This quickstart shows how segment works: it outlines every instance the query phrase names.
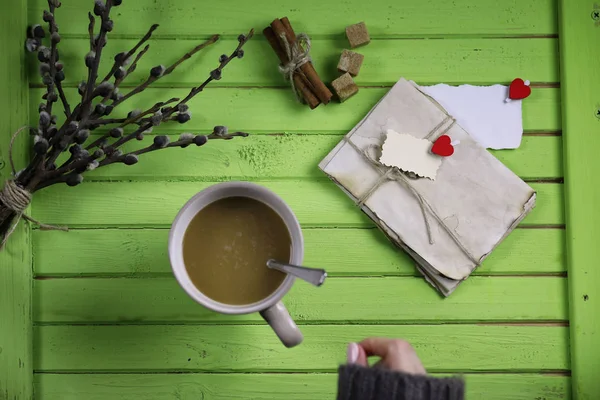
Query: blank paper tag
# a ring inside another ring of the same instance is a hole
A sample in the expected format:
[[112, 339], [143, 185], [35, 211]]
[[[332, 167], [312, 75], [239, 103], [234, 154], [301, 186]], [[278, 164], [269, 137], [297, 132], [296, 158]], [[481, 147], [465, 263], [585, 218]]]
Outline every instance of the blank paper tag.
[[382, 154], [379, 161], [383, 164], [390, 167], [396, 167], [405, 172], [413, 172], [421, 177], [426, 177], [435, 180], [438, 168], [440, 167], [442, 160], [439, 156], [433, 155], [430, 151], [432, 144], [428, 139], [420, 139], [408, 134], [401, 134], [391, 130], [387, 130], [387, 136], [382, 148]]
[[505, 102], [508, 91], [507, 86], [497, 85], [483, 87], [468, 85], [462, 85], [457, 87], [444, 84], [439, 84], [432, 86], [421, 86], [422, 90], [433, 98], [451, 115], [457, 120], [458, 124], [462, 127], [478, 142], [484, 147], [494, 149], [514, 149], [520, 146], [523, 131], [522, 114], [522, 101]]

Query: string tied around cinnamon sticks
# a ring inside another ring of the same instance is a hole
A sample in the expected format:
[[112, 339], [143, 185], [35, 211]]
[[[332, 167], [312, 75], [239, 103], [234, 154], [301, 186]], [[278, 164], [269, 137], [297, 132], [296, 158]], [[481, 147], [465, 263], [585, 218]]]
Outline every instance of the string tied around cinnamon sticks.
[[279, 59], [280, 63], [279, 69], [290, 82], [296, 98], [302, 100], [312, 109], [316, 108], [320, 104], [328, 104], [333, 96], [332, 93], [323, 82], [315, 70], [309, 55], [310, 49], [310, 40], [306, 34], [296, 35], [288, 18], [274, 19], [271, 24], [263, 30], [263, 34]]
[[284, 47], [285, 52], [289, 61], [285, 64], [279, 64], [279, 70], [290, 83], [292, 89], [297, 101], [301, 103], [306, 103], [294, 82], [294, 73], [300, 69], [305, 64], [312, 61], [310, 56], [311, 42], [309, 36], [304, 33], [297, 34], [296, 41], [292, 44], [290, 44], [287, 39], [285, 34], [280, 34], [280, 40]]
[[[55, 230], [68, 231], [68, 228], [64, 227], [45, 224], [25, 214], [25, 211], [31, 202], [32, 193], [18, 184], [14, 179], [8, 179], [5, 183], [3, 188], [0, 192], [0, 202], [4, 204], [9, 210], [13, 211], [16, 215], [11, 227], [6, 234], [0, 243], [0, 249], [2, 249], [10, 236], [12, 235], [21, 219], [24, 219], [38, 226], [43, 230]], [[12, 153], [15, 140], [22, 132], [28, 129], [28, 126], [23, 126], [16, 131], [11, 138], [9, 146], [9, 159], [11, 166], [13, 176], [17, 176]]]

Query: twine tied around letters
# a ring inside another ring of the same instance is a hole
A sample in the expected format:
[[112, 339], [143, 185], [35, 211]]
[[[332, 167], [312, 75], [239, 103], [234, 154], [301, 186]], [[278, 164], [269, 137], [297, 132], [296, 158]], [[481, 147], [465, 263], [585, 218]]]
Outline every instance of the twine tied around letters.
[[[30, 191], [22, 187], [13, 179], [9, 179], [5, 182], [4, 187], [0, 192], [0, 202], [17, 215], [11, 226], [0, 243], [0, 250], [3, 248], [8, 239], [14, 232], [19, 222], [22, 218], [38, 226], [44, 230], [55, 230], [68, 231], [68, 228], [64, 227], [45, 224], [25, 214], [25, 211], [31, 202], [32, 194]], [[11, 138], [9, 146], [9, 160], [13, 175], [17, 175], [12, 154], [14, 142], [17, 136], [29, 127], [23, 126], [16, 131]]]
[[290, 45], [285, 34], [280, 35], [280, 39], [284, 45], [284, 49], [288, 59], [289, 60], [287, 64], [279, 64], [279, 72], [289, 81], [296, 99], [299, 103], [304, 103], [304, 99], [300, 95], [294, 83], [293, 74], [305, 64], [312, 61], [310, 56], [311, 42], [309, 36], [304, 33], [299, 33], [294, 44]]
[[[365, 149], [361, 149], [345, 135], [344, 141], [359, 153], [362, 157], [379, 171], [383, 173], [369, 190], [357, 199], [356, 204], [361, 208], [368, 199], [381, 185], [387, 181], [396, 181], [410, 191], [417, 201], [420, 207], [423, 217], [430, 245], [436, 244], [432, 235], [431, 226], [427, 210], [444, 229], [468, 258], [478, 266], [481, 262], [463, 245], [453, 230], [448, 227], [427, 201], [410, 182], [415, 179], [396, 167], [388, 167], [378, 161], [372, 154], [372, 150], [379, 149], [379, 146], [372, 144]], [[450, 120], [453, 122], [445, 129], [448, 130], [457, 122], [450, 116], [448, 116], [429, 132], [423, 139], [429, 139], [434, 135]]]

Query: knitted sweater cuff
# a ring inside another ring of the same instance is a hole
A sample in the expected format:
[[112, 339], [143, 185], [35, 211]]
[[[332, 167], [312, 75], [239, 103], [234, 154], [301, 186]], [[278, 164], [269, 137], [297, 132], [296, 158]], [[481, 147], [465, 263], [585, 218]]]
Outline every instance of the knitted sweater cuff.
[[353, 365], [344, 365], [339, 367], [338, 395], [337, 400], [460, 400], [464, 400], [464, 382], [458, 378], [435, 378], [424, 375], [415, 375], [397, 372], [379, 368], [369, 368]]

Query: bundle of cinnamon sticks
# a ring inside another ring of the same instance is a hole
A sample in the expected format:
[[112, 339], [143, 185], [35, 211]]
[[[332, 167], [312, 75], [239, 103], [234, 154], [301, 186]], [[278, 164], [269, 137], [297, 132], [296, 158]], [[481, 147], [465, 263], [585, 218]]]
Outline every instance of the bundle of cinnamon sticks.
[[[313, 109], [322, 103], [327, 105], [330, 101], [332, 96], [331, 92], [319, 77], [310, 61], [303, 64], [293, 72], [293, 83], [300, 97]], [[263, 30], [264, 35], [277, 55], [282, 65], [286, 65], [290, 62], [282, 36], [284, 36], [290, 49], [296, 44], [297, 38], [288, 18], [274, 19], [271, 25]]]

